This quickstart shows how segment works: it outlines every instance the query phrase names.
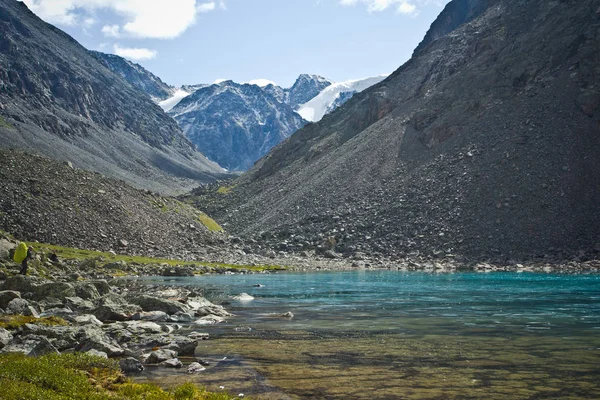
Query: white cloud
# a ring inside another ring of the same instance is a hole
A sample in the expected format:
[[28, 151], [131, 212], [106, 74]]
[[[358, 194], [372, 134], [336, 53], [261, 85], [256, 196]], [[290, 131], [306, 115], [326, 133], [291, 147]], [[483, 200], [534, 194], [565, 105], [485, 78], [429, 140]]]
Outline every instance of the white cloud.
[[[200, 3], [196, 0], [23, 0], [26, 5], [35, 13], [48, 22], [63, 25], [81, 25], [97, 10], [110, 10], [119, 16], [124, 21], [119, 27], [121, 35], [125, 33], [134, 37], [168, 39], [177, 37], [195, 23], [197, 13], [212, 11], [218, 7], [215, 1]], [[218, 2], [221, 9], [226, 7], [222, 0]]]
[[220, 78], [218, 79], [217, 79], [212, 83], [215, 84], [219, 84], [224, 82], [228, 80], [229, 79]]
[[132, 48], [122, 47], [116, 43], [113, 48], [115, 54], [128, 59], [135, 61], [147, 60], [152, 59], [156, 57], [158, 53], [154, 50], [143, 48]]
[[415, 2], [415, 1], [421, 4], [427, 4], [432, 0], [338, 0], [341, 5], [348, 6], [354, 6], [357, 4], [364, 4], [369, 12], [380, 12], [390, 8], [395, 7], [397, 12], [401, 14], [413, 16], [418, 14], [419, 10]]
[[214, 2], [209, 2], [207, 3], [202, 3], [197, 5], [196, 10], [200, 13], [204, 13], [208, 12], [213, 11], [216, 9], [216, 3]]
[[120, 29], [119, 25], [104, 25], [101, 30], [105, 37], [109, 37], [118, 38], [120, 35]]

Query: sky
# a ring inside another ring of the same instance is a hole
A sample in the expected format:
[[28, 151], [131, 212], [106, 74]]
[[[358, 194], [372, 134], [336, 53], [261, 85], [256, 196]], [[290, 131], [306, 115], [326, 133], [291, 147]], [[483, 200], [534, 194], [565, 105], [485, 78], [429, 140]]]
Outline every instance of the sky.
[[283, 87], [290, 87], [301, 73], [318, 74], [337, 82], [391, 73], [408, 60], [434, 20], [450, 0], [85, 0], [22, 0], [38, 16], [64, 30], [87, 48], [122, 56], [140, 64], [170, 85], [209, 83], [229, 79], [239, 82], [250, 82], [261, 79], [273, 82]]

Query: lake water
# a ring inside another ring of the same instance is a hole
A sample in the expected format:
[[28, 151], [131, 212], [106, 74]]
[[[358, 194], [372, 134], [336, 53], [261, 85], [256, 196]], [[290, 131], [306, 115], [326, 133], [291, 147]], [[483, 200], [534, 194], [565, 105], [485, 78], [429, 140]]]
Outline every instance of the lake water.
[[[209, 359], [212, 367], [193, 380], [214, 389], [223, 386], [232, 393], [242, 392], [261, 398], [361, 398], [366, 399], [525, 398], [600, 398], [600, 275], [565, 275], [518, 273], [471, 273], [437, 274], [389, 271], [356, 271], [352, 272], [287, 273], [264, 275], [216, 275], [187, 278], [150, 278], [148, 283], [194, 286], [215, 302], [229, 302], [226, 308], [237, 315], [225, 324], [197, 329], [211, 333], [211, 340], [201, 343], [196, 355]], [[143, 379], [153, 379], [166, 384], [189, 378], [182, 372], [151, 371]], [[249, 302], [234, 301], [229, 297], [245, 292], [256, 298]], [[287, 311], [295, 315], [291, 319], [279, 317]]]

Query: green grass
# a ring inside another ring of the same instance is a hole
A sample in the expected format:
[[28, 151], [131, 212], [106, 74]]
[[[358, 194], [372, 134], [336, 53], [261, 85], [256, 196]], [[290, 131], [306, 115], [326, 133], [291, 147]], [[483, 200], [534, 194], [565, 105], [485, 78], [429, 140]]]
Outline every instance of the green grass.
[[80, 353], [57, 355], [53, 354], [35, 358], [19, 354], [0, 354], [0, 385], [2, 389], [1, 398], [7, 400], [102, 400], [106, 399], [119, 400], [131, 399], [138, 400], [227, 400], [236, 398], [224, 393], [210, 393], [191, 384], [186, 384], [169, 390], [165, 390], [153, 384], [135, 384], [125, 378], [119, 370], [117, 362]]
[[46, 253], [55, 252], [60, 259], [71, 260], [78, 260], [97, 259], [99, 265], [123, 261], [127, 264], [154, 265], [158, 266], [162, 264], [166, 264], [170, 266], [188, 266], [192, 267], [203, 266], [215, 268], [236, 269], [245, 269], [254, 271], [273, 270], [284, 270], [285, 267], [273, 265], [266, 265], [254, 266], [207, 262], [195, 261], [185, 261], [172, 259], [156, 258], [140, 256], [118, 255], [106, 252], [78, 249], [65, 247], [49, 244], [45, 244], [34, 242], [26, 242], [28, 246], [33, 246], [37, 253], [41, 251]]
[[0, 115], [0, 127], [5, 128], [14, 128], [12, 124], [11, 124], [2, 117]]
[[235, 187], [235, 185], [233, 186], [221, 186], [217, 189], [217, 193], [222, 194], [227, 194], [231, 192]]
[[223, 228], [215, 221], [205, 213], [200, 213], [198, 217], [199, 221], [212, 232], [224, 232]]
[[17, 329], [21, 327], [26, 324], [33, 324], [49, 326], [67, 326], [68, 324], [65, 320], [59, 317], [52, 316], [50, 317], [36, 318], [32, 316], [16, 315], [4, 315], [0, 317], [0, 328], [3, 328], [11, 330]]

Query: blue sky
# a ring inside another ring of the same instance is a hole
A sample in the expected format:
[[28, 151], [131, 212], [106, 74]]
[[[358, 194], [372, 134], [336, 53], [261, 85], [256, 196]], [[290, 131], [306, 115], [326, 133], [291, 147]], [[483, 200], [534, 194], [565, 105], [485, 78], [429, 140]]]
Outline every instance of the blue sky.
[[151, 0], [23, 0], [33, 11], [45, 20], [60, 27], [88, 48], [118, 54], [139, 63], [168, 83], [177, 86], [184, 84], [211, 83], [219, 79], [231, 79], [238, 82], [246, 82], [256, 79], [268, 79], [284, 87], [290, 87], [300, 73], [316, 73], [335, 81], [341, 81], [391, 73], [406, 61], [431, 24], [449, 0]]

